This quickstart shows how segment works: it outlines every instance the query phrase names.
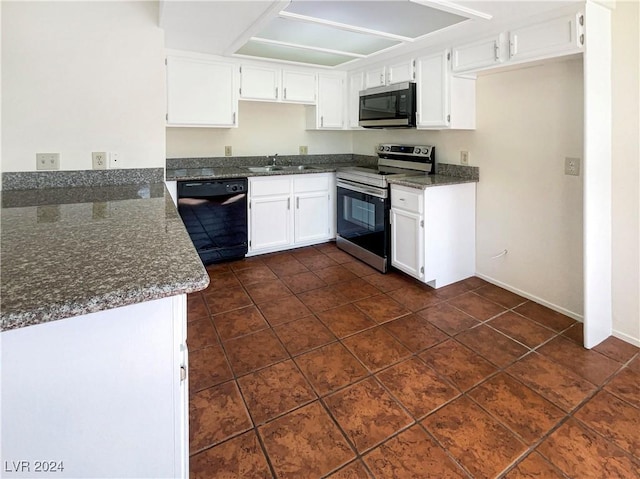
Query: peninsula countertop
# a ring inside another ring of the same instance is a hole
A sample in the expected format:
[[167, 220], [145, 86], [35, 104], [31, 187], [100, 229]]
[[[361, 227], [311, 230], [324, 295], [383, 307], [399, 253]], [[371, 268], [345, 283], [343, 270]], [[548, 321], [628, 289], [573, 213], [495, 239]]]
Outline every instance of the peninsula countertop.
[[207, 287], [209, 279], [164, 184], [39, 189], [2, 192], [1, 225], [1, 280], [0, 331], [9, 330], [170, 296], [198, 291]]

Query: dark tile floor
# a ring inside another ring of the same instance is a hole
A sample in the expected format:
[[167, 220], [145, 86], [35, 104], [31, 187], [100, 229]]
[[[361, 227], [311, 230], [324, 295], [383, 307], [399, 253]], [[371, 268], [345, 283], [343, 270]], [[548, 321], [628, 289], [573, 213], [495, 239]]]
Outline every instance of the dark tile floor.
[[591, 351], [583, 349], [581, 323], [474, 277], [436, 291], [398, 273], [382, 275], [337, 249], [333, 243], [208, 267], [212, 281], [207, 290], [188, 297], [188, 342], [190, 354], [190, 474], [191, 478], [428, 478], [462, 477], [487, 478], [640, 478], [640, 349], [612, 337]]

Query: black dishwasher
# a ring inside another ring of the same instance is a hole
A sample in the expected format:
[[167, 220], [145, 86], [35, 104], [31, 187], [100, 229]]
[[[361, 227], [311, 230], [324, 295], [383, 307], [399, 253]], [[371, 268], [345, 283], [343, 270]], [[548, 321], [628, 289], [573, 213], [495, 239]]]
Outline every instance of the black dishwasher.
[[247, 232], [247, 178], [239, 179], [195, 181], [179, 181], [177, 185], [178, 201], [178, 210], [193, 243], [202, 261], [206, 265], [244, 257], [247, 252], [248, 237]]

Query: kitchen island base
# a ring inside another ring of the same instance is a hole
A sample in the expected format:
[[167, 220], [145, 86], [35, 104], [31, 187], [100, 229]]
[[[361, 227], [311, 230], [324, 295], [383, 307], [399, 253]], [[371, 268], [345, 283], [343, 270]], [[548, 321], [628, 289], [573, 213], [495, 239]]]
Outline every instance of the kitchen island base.
[[2, 373], [1, 461], [4, 478], [42, 477], [69, 478], [149, 478], [188, 477], [188, 439], [186, 321], [186, 294], [146, 302], [2, 332], [0, 338]]

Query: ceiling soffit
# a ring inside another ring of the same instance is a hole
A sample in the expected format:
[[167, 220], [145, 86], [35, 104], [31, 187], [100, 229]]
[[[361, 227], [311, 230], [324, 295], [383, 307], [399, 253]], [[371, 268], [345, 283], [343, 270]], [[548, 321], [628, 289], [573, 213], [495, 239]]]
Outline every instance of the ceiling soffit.
[[444, 1], [408, 0], [294, 0], [288, 3], [281, 2], [273, 8], [234, 42], [227, 54], [271, 60], [278, 60], [322, 67], [335, 67], [377, 55], [412, 43], [473, 19], [489, 20], [492, 16]]

